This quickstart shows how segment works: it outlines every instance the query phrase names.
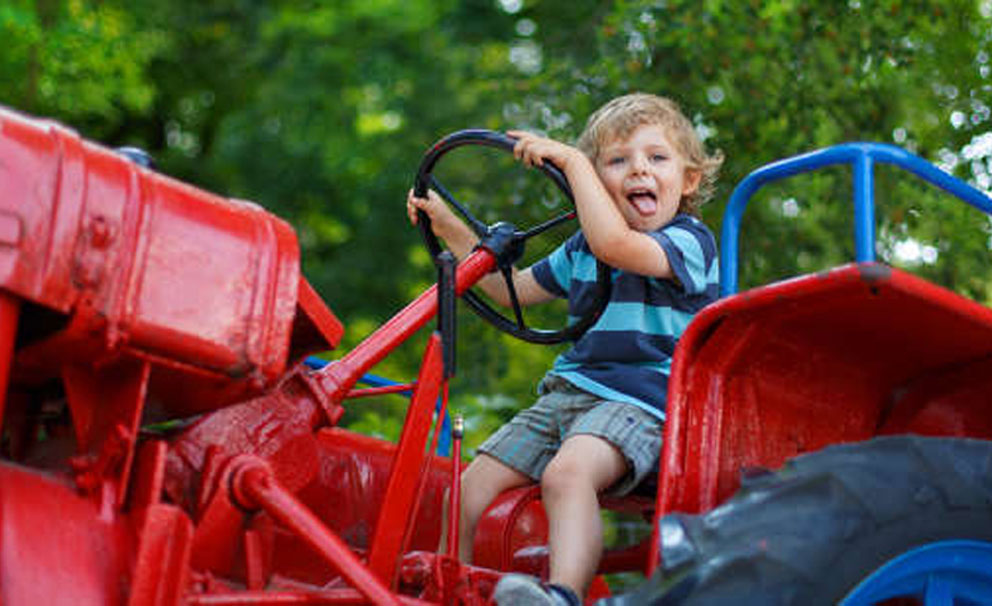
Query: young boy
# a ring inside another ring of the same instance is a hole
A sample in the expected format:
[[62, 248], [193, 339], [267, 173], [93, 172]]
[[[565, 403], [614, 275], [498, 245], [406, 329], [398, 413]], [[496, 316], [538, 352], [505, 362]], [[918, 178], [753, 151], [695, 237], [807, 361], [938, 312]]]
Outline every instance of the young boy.
[[[671, 100], [641, 93], [615, 98], [590, 116], [577, 148], [526, 132], [510, 131], [518, 140], [513, 154], [530, 167], [550, 160], [564, 172], [572, 188], [581, 230], [545, 259], [512, 275], [520, 304], [527, 305], [567, 296], [571, 310], [581, 309], [595, 275], [595, 258], [613, 268], [611, 298], [597, 322], [560, 357], [538, 386], [539, 400], [489, 437], [463, 475], [460, 558], [470, 561], [475, 527], [486, 507], [504, 490], [539, 481], [549, 521], [550, 583], [546, 586], [525, 575], [504, 575], [492, 596], [499, 605], [579, 604], [594, 576], [603, 549], [598, 493], [627, 494], [655, 468], [660, 452], [668, 376], [675, 344], [694, 314], [717, 297], [717, 257], [714, 236], [698, 218], [698, 208], [707, 198], [722, 158], [707, 155], [693, 127]], [[460, 260], [478, 243], [475, 234], [431, 191], [427, 198], [408, 197], [408, 214], [415, 223], [417, 208], [428, 213], [433, 230]], [[510, 304], [503, 278], [491, 274], [479, 284], [500, 305]]]

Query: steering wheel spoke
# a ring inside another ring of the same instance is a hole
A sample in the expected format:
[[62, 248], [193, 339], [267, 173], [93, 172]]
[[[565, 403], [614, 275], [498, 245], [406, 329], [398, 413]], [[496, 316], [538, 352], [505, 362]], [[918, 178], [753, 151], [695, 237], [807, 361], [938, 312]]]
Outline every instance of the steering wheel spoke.
[[520, 233], [521, 237], [528, 239], [540, 234], [565, 222], [576, 218], [576, 214], [574, 210], [553, 218], [529, 229]]
[[437, 191], [442, 198], [450, 204], [463, 216], [470, 227], [477, 236], [481, 238], [487, 236], [487, 226], [479, 220], [462, 204], [438, 181], [434, 175], [430, 176], [431, 187]]
[[522, 309], [520, 304], [513, 279], [513, 268], [508, 266], [502, 266], [500, 270], [508, 289], [511, 306], [514, 312], [518, 327], [525, 330], [526, 326], [523, 317]]

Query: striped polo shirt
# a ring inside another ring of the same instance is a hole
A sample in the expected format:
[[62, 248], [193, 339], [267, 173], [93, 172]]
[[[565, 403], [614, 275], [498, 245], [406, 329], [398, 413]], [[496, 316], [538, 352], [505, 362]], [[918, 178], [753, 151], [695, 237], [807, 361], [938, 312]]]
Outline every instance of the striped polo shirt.
[[[657, 241], [666, 254], [677, 280], [654, 278], [613, 269], [610, 299], [601, 316], [566, 352], [558, 356], [549, 373], [564, 378], [579, 388], [608, 400], [632, 403], [664, 421], [668, 382], [675, 345], [695, 314], [718, 297], [718, 256], [714, 235], [700, 220], [685, 214], [677, 214], [670, 223], [648, 235]], [[533, 275], [541, 286], [556, 296], [568, 299], [570, 323], [591, 306], [596, 280], [596, 260], [580, 230], [548, 256], [532, 266]]]

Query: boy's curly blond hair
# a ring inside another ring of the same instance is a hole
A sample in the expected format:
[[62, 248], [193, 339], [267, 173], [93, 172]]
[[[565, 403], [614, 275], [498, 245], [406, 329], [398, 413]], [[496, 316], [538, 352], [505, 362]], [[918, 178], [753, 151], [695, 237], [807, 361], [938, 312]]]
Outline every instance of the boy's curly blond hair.
[[700, 184], [694, 193], [684, 196], [680, 202], [679, 211], [696, 217], [700, 217], [700, 207], [713, 196], [717, 174], [724, 158], [720, 151], [708, 155], [694, 127], [675, 102], [667, 98], [645, 93], [633, 93], [612, 99], [592, 114], [577, 142], [577, 146], [595, 165], [602, 148], [617, 138], [626, 138], [639, 126], [656, 124], [665, 128], [671, 138], [671, 142], [682, 155], [688, 168], [701, 172]]

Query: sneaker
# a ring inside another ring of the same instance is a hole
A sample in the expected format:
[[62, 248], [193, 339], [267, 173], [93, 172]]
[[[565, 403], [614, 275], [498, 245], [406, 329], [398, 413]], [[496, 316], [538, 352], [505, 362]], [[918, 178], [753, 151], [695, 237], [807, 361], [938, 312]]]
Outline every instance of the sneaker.
[[543, 584], [536, 577], [520, 574], [507, 574], [500, 579], [495, 588], [492, 597], [497, 606], [581, 606], [581, 602], [577, 595], [569, 588], [555, 584]]

